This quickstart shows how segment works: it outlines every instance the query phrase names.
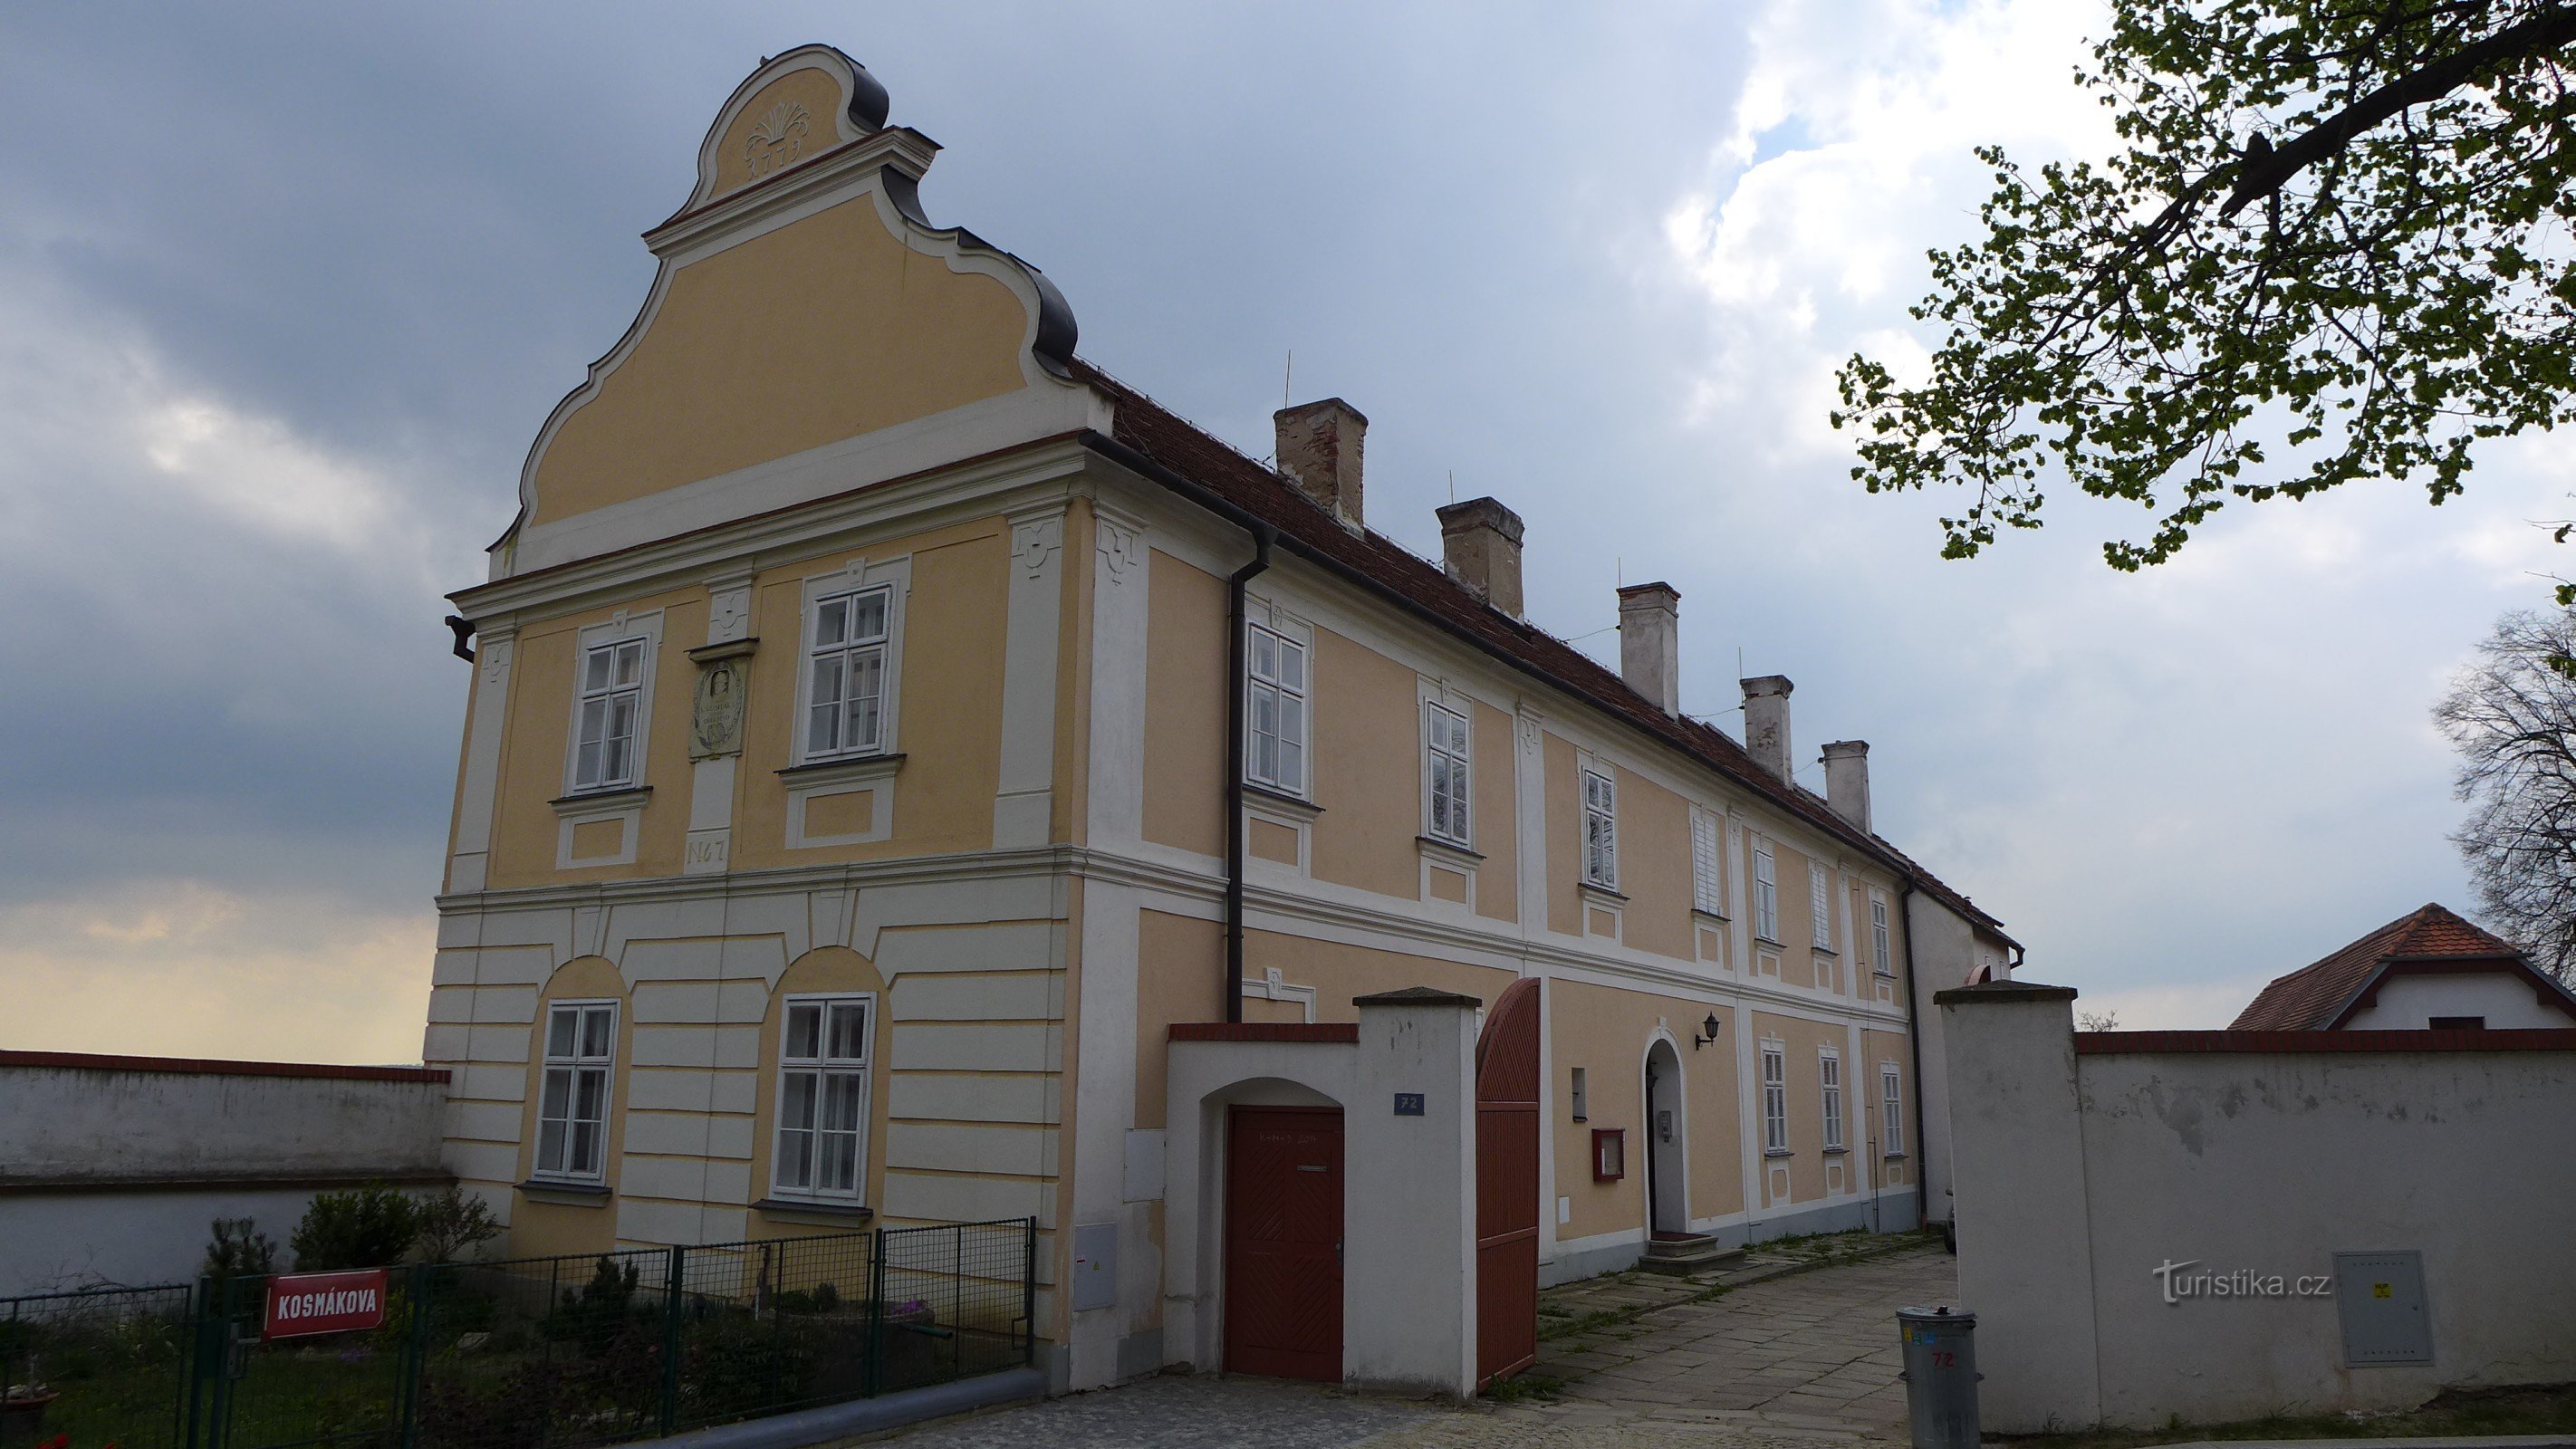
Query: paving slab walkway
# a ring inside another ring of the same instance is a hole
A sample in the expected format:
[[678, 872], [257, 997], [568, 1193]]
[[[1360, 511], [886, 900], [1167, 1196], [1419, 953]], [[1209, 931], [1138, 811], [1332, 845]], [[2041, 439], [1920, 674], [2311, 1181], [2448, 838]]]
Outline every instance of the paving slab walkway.
[[900, 1449], [1193, 1449], [1201, 1445], [1286, 1449], [1861, 1449], [1904, 1440], [1904, 1408], [1893, 1313], [1899, 1305], [1945, 1302], [1956, 1292], [1952, 1260], [1924, 1240], [1851, 1237], [1758, 1249], [1743, 1267], [1695, 1279], [1628, 1273], [1561, 1286], [1543, 1294], [1541, 1359], [1527, 1378], [1547, 1395], [1465, 1407], [1346, 1393], [1330, 1386], [1208, 1375], [1166, 1377], [924, 1427], [896, 1437]]
[[1906, 1412], [1894, 1312], [1899, 1306], [1947, 1304], [1956, 1296], [1955, 1262], [1936, 1245], [1916, 1240], [1878, 1256], [1783, 1276], [1760, 1261], [1693, 1287], [1688, 1279], [1634, 1284], [1605, 1279], [1557, 1290], [1552, 1308], [1581, 1307], [1577, 1316], [1552, 1313], [1532, 1378], [1557, 1381], [1561, 1399], [1613, 1408], [1653, 1407], [1685, 1412], [1785, 1416], [1802, 1429], [1839, 1429], [1869, 1439], [1903, 1440]]

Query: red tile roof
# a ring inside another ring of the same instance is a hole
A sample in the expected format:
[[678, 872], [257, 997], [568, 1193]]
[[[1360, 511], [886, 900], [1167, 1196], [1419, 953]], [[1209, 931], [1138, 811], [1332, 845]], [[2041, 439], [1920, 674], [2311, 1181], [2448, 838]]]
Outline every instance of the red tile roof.
[[1114, 440], [1277, 529], [1282, 535], [1495, 656], [1564, 690], [1692, 757], [1744, 789], [1781, 807], [1826, 835], [1858, 847], [1948, 907], [2017, 948], [1996, 919], [1875, 834], [1861, 832], [1832, 811], [1821, 797], [1770, 774], [1730, 737], [1712, 726], [1667, 714], [1610, 671], [1556, 637], [1495, 609], [1434, 565], [1374, 531], [1354, 533], [1287, 479], [1086, 362], [1076, 359], [1075, 376], [1109, 394], [1114, 403]]
[[2438, 904], [2428, 904], [2413, 913], [2381, 927], [2308, 966], [2271, 981], [2231, 1024], [2230, 1030], [2298, 1031], [2329, 1028], [2346, 1006], [2392, 961], [2463, 960], [2494, 959], [2522, 963], [2519, 950]]

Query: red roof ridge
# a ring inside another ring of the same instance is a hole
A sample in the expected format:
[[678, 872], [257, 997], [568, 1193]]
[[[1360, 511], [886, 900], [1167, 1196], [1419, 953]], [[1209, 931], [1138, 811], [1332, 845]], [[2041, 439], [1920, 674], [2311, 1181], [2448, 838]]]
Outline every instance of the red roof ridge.
[[1116, 401], [1114, 440], [1295, 537], [1308, 549], [1405, 601], [1453, 631], [1693, 757], [1728, 779], [1878, 857], [1915, 886], [2014, 946], [1998, 920], [1874, 832], [1859, 830], [1809, 790], [1773, 776], [1722, 730], [1699, 719], [1668, 714], [1631, 688], [1618, 674], [1543, 628], [1500, 612], [1450, 577], [1442, 567], [1372, 529], [1348, 530], [1279, 471], [1190, 422], [1086, 359], [1074, 359], [1074, 376], [1100, 387]]
[[2308, 1030], [2326, 1028], [2392, 961], [2500, 959], [2523, 963], [2523, 952], [2436, 902], [2432, 902], [2372, 930], [2314, 962], [2271, 980], [2230, 1025], [2230, 1030]]

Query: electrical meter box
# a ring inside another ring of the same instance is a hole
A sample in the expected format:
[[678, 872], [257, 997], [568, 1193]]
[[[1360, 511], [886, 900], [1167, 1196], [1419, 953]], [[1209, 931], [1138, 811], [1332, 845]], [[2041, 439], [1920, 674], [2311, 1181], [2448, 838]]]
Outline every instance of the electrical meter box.
[[2434, 1361], [2420, 1251], [2334, 1253], [2334, 1290], [2343, 1338], [2345, 1366], [2431, 1365]]

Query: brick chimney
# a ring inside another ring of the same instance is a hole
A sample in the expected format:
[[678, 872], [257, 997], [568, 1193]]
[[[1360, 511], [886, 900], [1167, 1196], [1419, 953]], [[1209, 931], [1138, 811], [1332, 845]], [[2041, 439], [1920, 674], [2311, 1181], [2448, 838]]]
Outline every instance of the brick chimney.
[[1745, 715], [1745, 747], [1755, 762], [1785, 781], [1791, 779], [1791, 762], [1789, 698], [1794, 686], [1786, 676], [1776, 675], [1741, 680]]
[[1618, 588], [1621, 674], [1630, 687], [1668, 714], [1679, 714], [1677, 617], [1678, 593], [1667, 583], [1661, 581]]
[[1873, 832], [1872, 822], [1867, 742], [1853, 740], [1828, 743], [1823, 748], [1822, 755], [1828, 804], [1836, 813], [1865, 834]]
[[1524, 527], [1518, 515], [1489, 495], [1436, 509], [1442, 532], [1445, 572], [1495, 608], [1517, 619], [1523, 616], [1521, 549]]
[[1337, 396], [1280, 410], [1274, 414], [1277, 467], [1295, 479], [1304, 492], [1333, 513], [1344, 526], [1356, 531], [1363, 527], [1363, 448], [1367, 419]]

